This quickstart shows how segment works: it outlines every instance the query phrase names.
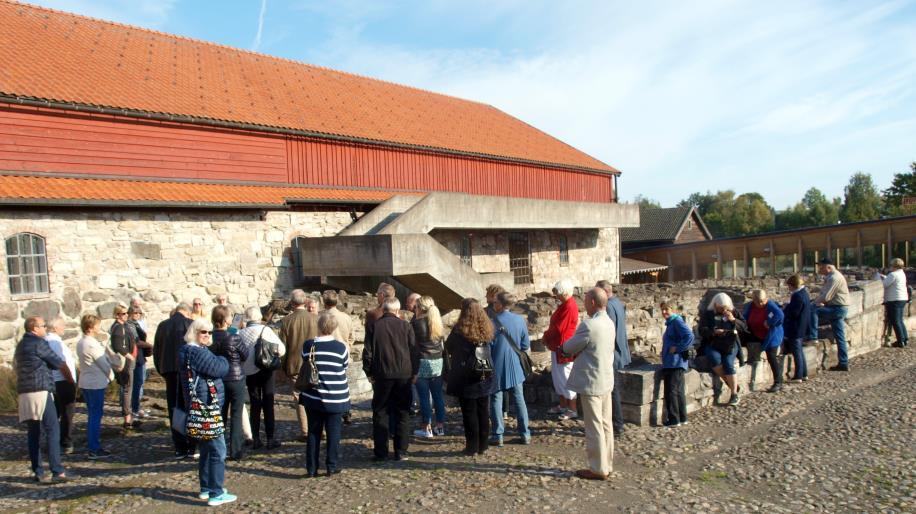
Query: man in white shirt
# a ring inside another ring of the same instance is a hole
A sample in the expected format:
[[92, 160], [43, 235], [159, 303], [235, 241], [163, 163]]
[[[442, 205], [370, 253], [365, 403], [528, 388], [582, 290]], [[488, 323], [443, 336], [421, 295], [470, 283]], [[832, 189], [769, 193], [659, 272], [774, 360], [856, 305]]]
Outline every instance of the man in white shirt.
[[[54, 398], [57, 411], [60, 429], [60, 443], [61, 451], [66, 454], [71, 454], [74, 449], [71, 436], [72, 430], [72, 422], [75, 409], [76, 385], [67, 380], [59, 370], [52, 370], [52, 376], [55, 383], [55, 393]], [[57, 316], [48, 323], [48, 332], [45, 339], [50, 347], [60, 358], [64, 360], [73, 378], [77, 377], [74, 357], [70, 349], [62, 340], [65, 329], [65, 321]]]

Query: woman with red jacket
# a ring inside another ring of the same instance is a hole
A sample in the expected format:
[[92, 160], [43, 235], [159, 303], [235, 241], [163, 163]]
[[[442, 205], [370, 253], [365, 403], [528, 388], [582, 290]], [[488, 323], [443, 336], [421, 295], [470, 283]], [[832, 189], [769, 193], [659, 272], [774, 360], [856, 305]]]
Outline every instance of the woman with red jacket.
[[561, 279], [553, 288], [554, 296], [561, 302], [559, 307], [551, 316], [549, 327], [542, 338], [547, 348], [551, 350], [551, 372], [554, 388], [559, 397], [559, 405], [550, 409], [548, 414], [558, 414], [560, 420], [577, 419], [578, 415], [576, 409], [576, 393], [567, 388], [567, 381], [571, 371], [575, 357], [568, 357], [561, 355], [558, 351], [564, 342], [573, 336], [579, 323], [579, 311], [577, 303], [573, 295], [574, 291], [574, 285], [570, 279]]

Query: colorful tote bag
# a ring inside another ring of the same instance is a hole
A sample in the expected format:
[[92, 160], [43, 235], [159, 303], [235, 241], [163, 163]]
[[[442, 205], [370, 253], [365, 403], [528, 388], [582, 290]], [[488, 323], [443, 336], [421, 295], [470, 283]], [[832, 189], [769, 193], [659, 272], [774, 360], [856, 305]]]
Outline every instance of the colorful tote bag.
[[209, 404], [204, 402], [198, 397], [196, 387], [200, 376], [191, 379], [190, 363], [188, 360], [188, 375], [190, 403], [187, 409], [187, 436], [191, 438], [204, 441], [216, 439], [224, 434], [225, 428], [216, 387], [213, 379], [206, 379], [210, 400]]

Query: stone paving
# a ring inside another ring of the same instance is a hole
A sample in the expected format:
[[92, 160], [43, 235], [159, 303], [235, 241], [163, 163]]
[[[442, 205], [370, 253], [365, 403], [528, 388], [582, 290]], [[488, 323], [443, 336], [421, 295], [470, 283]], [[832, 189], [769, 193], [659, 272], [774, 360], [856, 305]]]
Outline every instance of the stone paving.
[[[298, 512], [317, 509], [334, 512], [542, 512], [684, 512], [916, 512], [916, 351], [885, 348], [853, 360], [851, 373], [826, 373], [774, 395], [761, 392], [743, 396], [740, 407], [714, 407], [692, 415], [689, 425], [678, 428], [630, 427], [617, 444], [615, 470], [608, 482], [588, 482], [571, 477], [571, 471], [584, 466], [584, 443], [580, 421], [547, 421], [545, 411], [533, 412], [534, 445], [493, 448], [484, 457], [459, 457], [462, 442], [459, 411], [449, 408], [447, 435], [429, 442], [413, 441], [408, 462], [377, 464], [370, 463], [368, 411], [356, 409], [354, 426], [345, 427], [342, 458], [346, 470], [333, 478], [302, 479], [304, 444], [290, 441], [295, 423], [287, 395], [280, 410], [280, 430], [287, 442], [273, 453], [257, 452], [241, 463], [227, 463], [227, 488], [240, 496], [239, 502], [218, 508], [230, 512]], [[29, 477], [24, 432], [15, 426], [14, 414], [2, 415], [0, 427], [0, 512], [181, 512], [208, 508], [197, 498], [196, 463], [173, 461], [161, 412], [138, 433], [123, 437], [116, 427], [115, 409], [109, 409], [102, 443], [116, 454], [107, 461], [89, 462], [81, 451], [66, 457], [66, 466], [81, 477], [73, 483], [49, 486], [36, 485]], [[83, 444], [84, 414], [77, 413], [77, 445]], [[154, 410], [161, 400], [155, 398], [146, 404]]]

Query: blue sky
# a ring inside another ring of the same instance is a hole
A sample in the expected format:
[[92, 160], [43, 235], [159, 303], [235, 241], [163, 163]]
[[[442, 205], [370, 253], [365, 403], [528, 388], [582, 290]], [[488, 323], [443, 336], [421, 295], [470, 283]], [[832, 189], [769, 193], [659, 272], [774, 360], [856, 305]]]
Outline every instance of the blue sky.
[[230, 0], [39, 0], [38, 4], [290, 58], [489, 103], [622, 170], [620, 198], [629, 200], [639, 193], [671, 206], [694, 191], [727, 189], [759, 192], [777, 209], [798, 202], [805, 190], [814, 185], [830, 196], [841, 196], [850, 175], [858, 170], [871, 173], [880, 189], [888, 187], [895, 172], [905, 172], [916, 156], [916, 1], [745, 1], [643, 2], [506, 0], [486, 1]]

